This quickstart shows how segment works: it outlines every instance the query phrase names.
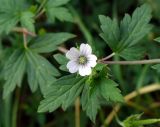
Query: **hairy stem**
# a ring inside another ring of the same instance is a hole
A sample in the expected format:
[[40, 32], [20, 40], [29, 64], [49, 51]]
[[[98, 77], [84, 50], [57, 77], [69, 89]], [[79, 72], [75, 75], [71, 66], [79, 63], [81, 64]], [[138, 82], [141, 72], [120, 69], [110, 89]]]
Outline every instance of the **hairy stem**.
[[26, 28], [16, 27], [12, 30], [12, 31], [20, 33], [24, 33], [31, 36], [35, 37], [37, 35], [35, 33], [29, 32]]
[[58, 50], [63, 53], [66, 53], [68, 50], [64, 47], [58, 47]]
[[132, 65], [145, 64], [159, 64], [160, 63], [160, 59], [151, 59], [149, 60], [143, 60], [129, 61], [101, 61], [102, 63], [107, 64], [114, 64], [127, 65]]
[[27, 49], [27, 34], [25, 33], [23, 33], [23, 40], [25, 49]]
[[113, 57], [115, 54], [116, 53], [113, 53], [101, 59], [100, 61], [104, 61], [109, 59]]

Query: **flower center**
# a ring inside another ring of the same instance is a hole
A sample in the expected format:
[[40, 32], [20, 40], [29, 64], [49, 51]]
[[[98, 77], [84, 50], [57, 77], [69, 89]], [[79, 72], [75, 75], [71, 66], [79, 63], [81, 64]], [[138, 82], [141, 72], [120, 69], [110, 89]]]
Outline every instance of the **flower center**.
[[78, 59], [78, 63], [81, 64], [86, 64], [87, 62], [87, 58], [84, 56], [80, 56]]

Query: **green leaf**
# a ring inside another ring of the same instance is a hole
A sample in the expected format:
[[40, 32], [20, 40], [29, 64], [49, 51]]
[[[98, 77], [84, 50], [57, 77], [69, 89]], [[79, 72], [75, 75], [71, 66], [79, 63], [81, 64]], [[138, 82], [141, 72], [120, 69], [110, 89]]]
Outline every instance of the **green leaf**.
[[58, 68], [61, 70], [67, 72], [69, 72], [66, 65], [62, 65]]
[[100, 36], [104, 39], [111, 49], [115, 52], [117, 51], [117, 45], [119, 41], [120, 36], [120, 32], [118, 24], [116, 20], [114, 19], [113, 21], [108, 17], [101, 15], [100, 14], [99, 19], [101, 24], [101, 28], [103, 32], [103, 33], [100, 34]]
[[73, 22], [73, 17], [72, 15], [67, 8], [62, 6], [63, 5], [67, 4], [69, 1], [70, 0], [49, 0], [46, 5], [46, 12], [49, 19], [51, 21], [55, 22], [55, 20], [56, 18], [61, 21], [66, 21]]
[[51, 85], [50, 86], [44, 93], [44, 100], [42, 100], [38, 109], [38, 112], [44, 112], [48, 111], [51, 112], [55, 110], [59, 107], [60, 107], [61, 105], [64, 110], [74, 102], [77, 97], [78, 97], [82, 90], [84, 85], [85, 78], [79, 77], [74, 76], [76, 75], [68, 75], [70, 76], [65, 76], [59, 79]]
[[119, 51], [120, 51], [127, 47], [130, 47], [138, 43], [144, 36], [148, 34], [151, 29], [151, 26], [148, 24], [151, 18], [151, 9], [149, 5], [145, 4], [140, 7], [138, 7], [133, 13], [131, 18], [127, 13], [121, 22], [120, 26], [121, 34], [122, 36], [120, 41], [118, 45], [118, 47]]
[[63, 7], [53, 7], [55, 8], [51, 8], [47, 9], [47, 12], [46, 10], [48, 18], [52, 21], [55, 22], [55, 18], [56, 18], [61, 21], [66, 21], [73, 22], [73, 17], [67, 8]]
[[134, 46], [124, 49], [121, 53], [117, 54], [127, 60], [136, 60], [142, 58], [144, 55], [146, 50], [145, 49], [145, 48], [137, 46]]
[[62, 65], [67, 64], [68, 60], [64, 55], [60, 54], [55, 54], [54, 57], [58, 63]]
[[143, 114], [134, 114], [136, 115], [132, 115], [127, 118], [127, 119], [122, 122], [122, 126], [125, 127], [143, 127], [143, 125], [147, 125], [155, 123], [160, 122], [160, 119], [152, 119], [140, 120], [140, 119], [142, 115]]
[[48, 0], [47, 5], [47, 6], [51, 8], [54, 7], [61, 6], [66, 4], [71, 0]]
[[26, 3], [25, 0], [0, 0], [0, 12], [18, 12], [22, 10], [26, 9], [27, 5], [26, 7]]
[[11, 13], [10, 15], [10, 13], [6, 14], [0, 12], [0, 34], [4, 32], [4, 33], [8, 34], [16, 25], [18, 23], [19, 17]]
[[61, 32], [63, 33], [49, 33], [36, 38], [35, 40], [31, 41], [31, 43], [29, 47], [33, 50], [38, 53], [48, 53], [56, 50], [58, 46], [59, 45], [63, 43], [69, 39], [70, 39], [76, 36], [74, 35], [69, 33], [65, 33]]
[[104, 98], [105, 99], [107, 100], [105, 101], [120, 102], [124, 102], [123, 96], [121, 94], [119, 89], [117, 88], [118, 84], [114, 82], [115, 81], [106, 78], [102, 78], [99, 83], [100, 87], [100, 92]]
[[156, 70], [157, 70], [158, 73], [160, 73], [160, 64], [155, 64], [157, 65], [153, 65], [152, 68]]
[[51, 83], [55, 81], [56, 80], [55, 77], [60, 75], [59, 71], [50, 63], [43, 57], [32, 51], [28, 49], [26, 52], [26, 56], [28, 61], [27, 68], [27, 72], [29, 85], [31, 89], [33, 92], [37, 90], [39, 84], [39, 86], [42, 92], [42, 94], [45, 90], [50, 84]]
[[24, 11], [26, 12], [22, 12], [21, 15], [20, 20], [22, 27], [23, 27], [30, 31], [31, 32], [35, 32], [34, 23], [35, 22], [34, 19], [34, 14], [33, 13], [29, 11]]
[[82, 108], [85, 112], [86, 111], [87, 116], [89, 116], [89, 117], [92, 121], [93, 122], [95, 123], [96, 116], [98, 112], [99, 108], [100, 110], [100, 105], [98, 97], [99, 96], [99, 92], [97, 87], [95, 87], [91, 89], [91, 88], [90, 86], [86, 84], [83, 90], [81, 100], [82, 104]]
[[96, 64], [95, 68], [97, 71], [101, 71], [101, 70], [108, 65], [101, 63], [97, 63], [97, 66]]
[[4, 72], [4, 78], [6, 81], [4, 85], [3, 97], [5, 98], [15, 89], [16, 85], [21, 86], [21, 84], [23, 77], [26, 67], [26, 60], [24, 52], [20, 50], [16, 50], [10, 57], [6, 64], [5, 63]]
[[160, 42], [160, 37], [156, 38], [154, 40], [158, 42]]
[[[142, 114], [134, 114], [136, 115], [132, 115], [127, 118], [125, 118], [127, 119], [122, 122], [123, 127], [134, 127], [132, 124], [133, 122], [139, 120], [141, 118]], [[141, 126], [136, 126], [139, 127], [143, 127]]]
[[3, 32], [8, 34], [16, 25], [20, 19], [20, 14], [22, 10], [26, 9], [26, 5], [24, 0], [0, 0], [0, 34], [3, 33]]
[[148, 34], [151, 28], [151, 27], [149, 24], [149, 22], [151, 18], [151, 9], [149, 5], [145, 4], [140, 7], [139, 7], [133, 12], [132, 17], [130, 15], [126, 14], [120, 24], [120, 27], [118, 27], [118, 24], [116, 20], [112, 20], [108, 17], [107, 17], [100, 15], [99, 17], [101, 24], [101, 28], [103, 32], [100, 35], [106, 42], [113, 51], [114, 52], [118, 54], [122, 52], [124, 49], [129, 48], [136, 45], [144, 36]]
[[56, 60], [60, 65], [59, 69], [63, 71], [69, 72], [68, 71], [68, 70], [66, 66], [68, 61], [68, 60], [64, 55], [60, 54], [56, 54], [55, 56], [54, 54], [54, 57]]

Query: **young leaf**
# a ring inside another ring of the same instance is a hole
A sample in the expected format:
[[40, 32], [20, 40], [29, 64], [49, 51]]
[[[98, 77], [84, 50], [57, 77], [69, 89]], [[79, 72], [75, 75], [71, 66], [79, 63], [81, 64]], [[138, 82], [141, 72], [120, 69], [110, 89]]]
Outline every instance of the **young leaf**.
[[[127, 118], [125, 118], [127, 119], [122, 122], [123, 127], [133, 127], [132, 122], [139, 120], [141, 118], [142, 114], [134, 114], [136, 115], [132, 115]], [[138, 125], [138, 127], [139, 127], [139, 126]]]
[[82, 105], [82, 109], [85, 111], [86, 111], [87, 116], [89, 116], [89, 117], [92, 121], [93, 122], [95, 123], [96, 116], [98, 112], [99, 108], [100, 110], [100, 105], [98, 97], [99, 96], [99, 92], [97, 88], [98, 87], [95, 87], [91, 90], [90, 86], [86, 84], [83, 90], [81, 98]]
[[59, 64], [63, 65], [67, 63], [68, 61], [68, 60], [64, 55], [60, 54], [55, 54], [54, 57]]
[[147, 125], [155, 123], [160, 122], [160, 119], [152, 119], [140, 120], [140, 119], [142, 115], [143, 114], [135, 114], [137, 115], [132, 115], [127, 118], [127, 119], [122, 122], [122, 126], [125, 127], [143, 127], [143, 125]]
[[50, 83], [54, 82], [56, 79], [53, 77], [58, 76], [60, 75], [59, 71], [44, 58], [36, 53], [28, 49], [26, 52], [27, 62], [28, 60], [27, 68], [27, 72], [29, 85], [32, 91], [35, 92], [33, 91], [37, 90], [38, 85], [39, 85], [42, 92], [43, 93]]
[[37, 37], [35, 40], [31, 41], [32, 45], [31, 43], [29, 47], [33, 50], [38, 53], [46, 53], [51, 52], [56, 50], [58, 46], [59, 45], [63, 43], [69, 39], [74, 38], [72, 37], [76, 37], [72, 34], [68, 33], [63, 33], [64, 32], [60, 33], [49, 33], [40, 37]]
[[74, 102], [77, 97], [78, 97], [82, 90], [84, 85], [85, 78], [80, 77], [76, 77], [76, 75], [68, 75], [70, 76], [65, 76], [59, 79], [51, 85], [50, 86], [44, 93], [44, 100], [42, 100], [38, 109], [38, 112], [44, 112], [48, 111], [51, 112], [55, 110], [59, 107], [60, 107], [61, 105], [64, 110]]
[[55, 56], [54, 54], [54, 57], [56, 60], [60, 65], [59, 69], [63, 71], [67, 71], [68, 73], [68, 70], [66, 66], [68, 61], [68, 60], [64, 55], [60, 54], [56, 54]]
[[3, 97], [5, 98], [15, 89], [16, 85], [20, 86], [21, 84], [21, 80], [22, 82], [23, 77], [26, 67], [26, 61], [25, 54], [24, 52], [20, 50], [16, 50], [10, 57], [6, 64], [5, 63], [4, 72], [4, 78], [6, 81], [4, 85]]
[[100, 92], [102, 95], [105, 100], [106, 98], [106, 101], [119, 102], [124, 102], [123, 96], [121, 94], [119, 89], [117, 88], [118, 84], [117, 84], [112, 80], [105, 78], [103, 78], [101, 79], [99, 85], [100, 83]]

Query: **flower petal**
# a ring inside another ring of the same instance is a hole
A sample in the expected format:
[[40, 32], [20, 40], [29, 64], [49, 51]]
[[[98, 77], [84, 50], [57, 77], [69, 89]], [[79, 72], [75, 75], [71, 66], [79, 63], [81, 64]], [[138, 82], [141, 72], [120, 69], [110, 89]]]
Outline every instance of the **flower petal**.
[[92, 54], [93, 55], [88, 55], [87, 58], [88, 56], [88, 60], [95, 61], [97, 60], [97, 57], [96, 56]]
[[96, 63], [97, 57], [94, 55], [88, 55], [88, 66], [93, 67], [95, 67], [97, 63], [97, 61]]
[[75, 60], [79, 57], [79, 53], [78, 49], [77, 49], [73, 47], [66, 53], [66, 57], [71, 60]]
[[70, 73], [74, 73], [78, 71], [79, 67], [79, 65], [75, 62], [77, 61], [72, 60], [67, 63], [67, 68], [68, 68]]
[[91, 67], [90, 67], [86, 65], [85, 66], [83, 65], [84, 66], [79, 66], [79, 74], [82, 76], [90, 75], [91, 73]]
[[84, 56], [89, 55], [92, 53], [92, 49], [90, 45], [82, 43], [80, 46], [80, 54], [82, 55], [86, 55]]

